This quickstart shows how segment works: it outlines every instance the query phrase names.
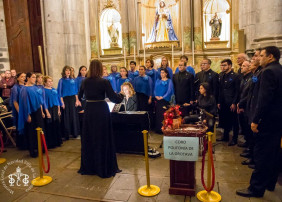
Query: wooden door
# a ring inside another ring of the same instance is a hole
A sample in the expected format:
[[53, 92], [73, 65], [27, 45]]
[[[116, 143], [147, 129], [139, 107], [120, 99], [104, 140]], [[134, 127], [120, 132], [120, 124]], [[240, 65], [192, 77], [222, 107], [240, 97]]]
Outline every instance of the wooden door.
[[41, 17], [39, 19], [38, 15], [41, 16], [40, 8], [40, 0], [3, 0], [5, 17], [7, 33], [8, 44], [10, 64], [11, 68], [15, 69], [19, 72], [29, 72], [31, 71], [40, 72], [40, 69], [38, 56], [37, 45], [43, 45], [42, 28]]

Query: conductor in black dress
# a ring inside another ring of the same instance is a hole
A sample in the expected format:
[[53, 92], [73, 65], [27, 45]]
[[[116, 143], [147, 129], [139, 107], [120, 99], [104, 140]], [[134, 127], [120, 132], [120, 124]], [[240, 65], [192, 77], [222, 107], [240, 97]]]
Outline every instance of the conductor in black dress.
[[176, 104], [182, 105], [183, 107], [182, 109], [181, 107], [182, 115], [185, 116], [189, 115], [190, 105], [193, 103], [194, 99], [194, 92], [193, 88], [194, 84], [194, 75], [186, 71], [186, 62], [182, 61], [180, 61], [179, 64], [179, 72], [173, 75], [173, 83], [175, 91], [175, 94]]
[[281, 119], [282, 121], [282, 67], [279, 63], [280, 55], [280, 51], [278, 47], [272, 46], [264, 47], [260, 54], [260, 64], [264, 69], [262, 70], [257, 104], [253, 119], [252, 118], [251, 128], [254, 133], [255, 139], [254, 155], [255, 167], [250, 180], [250, 185], [247, 189], [237, 190], [236, 194], [246, 197], [262, 197], [266, 189], [270, 191], [274, 191], [279, 173], [279, 156], [282, 128]]
[[81, 166], [78, 172], [84, 175], [97, 175], [102, 178], [114, 177], [116, 173], [120, 172], [117, 163], [116, 153], [112, 128], [111, 118], [108, 106], [105, 100], [104, 101], [106, 95], [113, 103], [119, 103], [123, 100], [123, 96], [114, 92], [109, 81], [102, 78], [103, 69], [101, 61], [93, 60], [90, 65], [87, 78], [82, 82], [79, 93], [80, 100], [84, 95], [86, 99], [86, 103], [81, 140]]

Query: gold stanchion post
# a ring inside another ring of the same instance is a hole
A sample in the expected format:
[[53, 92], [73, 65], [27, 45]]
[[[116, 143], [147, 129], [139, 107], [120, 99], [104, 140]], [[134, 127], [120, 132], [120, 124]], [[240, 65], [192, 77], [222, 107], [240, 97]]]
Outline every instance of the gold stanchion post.
[[40, 176], [32, 180], [32, 185], [37, 186], [43, 186], [48, 184], [52, 182], [52, 178], [48, 176], [43, 176], [42, 159], [43, 158], [42, 153], [41, 136], [42, 129], [40, 128], [36, 128], [38, 141], [38, 152], [39, 166], [39, 170]]
[[160, 189], [159, 187], [155, 185], [151, 185], [150, 182], [149, 164], [148, 153], [148, 132], [147, 130], [143, 130], [142, 133], [143, 133], [144, 143], [145, 161], [146, 167], [146, 171], [147, 185], [142, 186], [138, 189], [138, 193], [143, 196], [154, 196], [160, 193]]
[[[217, 202], [221, 201], [221, 195], [218, 193], [214, 191], [209, 191], [203, 190], [199, 192], [198, 191], [197, 196], [198, 200], [205, 202]], [[208, 155], [208, 159], [207, 182], [207, 187], [211, 187], [211, 162], [210, 155]], [[208, 137], [208, 142], [212, 142], [212, 138], [213, 134], [212, 132], [209, 132], [207, 133]], [[208, 148], [210, 147], [209, 143], [208, 145]], [[210, 149], [208, 149], [208, 150], [209, 153]]]

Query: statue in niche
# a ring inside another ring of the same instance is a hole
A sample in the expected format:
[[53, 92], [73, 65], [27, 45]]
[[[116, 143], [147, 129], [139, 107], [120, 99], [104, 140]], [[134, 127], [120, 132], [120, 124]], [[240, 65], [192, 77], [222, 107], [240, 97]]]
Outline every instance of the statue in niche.
[[111, 40], [110, 45], [111, 49], [113, 47], [119, 47], [118, 43], [119, 35], [119, 31], [117, 27], [112, 23], [111, 25], [107, 27], [108, 33]]
[[154, 26], [152, 31], [148, 40], [149, 43], [153, 42], [168, 41], [177, 41], [178, 39], [173, 28], [171, 16], [169, 10], [166, 6], [166, 5], [164, 1], [160, 1], [158, 6], [156, 10], [156, 14]]
[[210, 21], [209, 24], [211, 27], [211, 40], [219, 40], [219, 37], [221, 33], [222, 21], [217, 15], [217, 13], [215, 13], [215, 14]]

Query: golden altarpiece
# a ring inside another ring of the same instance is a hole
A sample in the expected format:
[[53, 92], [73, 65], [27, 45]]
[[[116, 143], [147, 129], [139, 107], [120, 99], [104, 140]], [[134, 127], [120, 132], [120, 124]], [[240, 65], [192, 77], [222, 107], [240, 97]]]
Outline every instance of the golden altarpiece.
[[229, 58], [236, 64], [236, 58], [239, 52], [245, 51], [243, 44], [244, 39], [239, 30], [239, 8], [238, 1], [232, 0], [94, 0], [89, 2], [91, 57], [93, 59], [100, 59], [108, 67], [112, 64], [129, 67], [129, 62], [135, 59], [138, 65], [144, 65], [144, 60], [149, 58], [155, 60], [155, 68], [159, 67], [162, 57], [166, 55], [173, 70], [178, 66], [179, 59], [181, 55], [187, 55], [189, 59], [188, 65], [193, 66], [196, 72], [200, 71], [200, 63], [203, 58], [207, 57], [212, 60], [212, 69], [218, 72], [220, 71], [220, 62], [222, 59]]

